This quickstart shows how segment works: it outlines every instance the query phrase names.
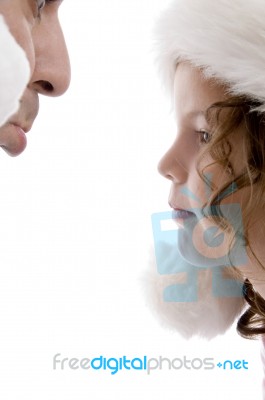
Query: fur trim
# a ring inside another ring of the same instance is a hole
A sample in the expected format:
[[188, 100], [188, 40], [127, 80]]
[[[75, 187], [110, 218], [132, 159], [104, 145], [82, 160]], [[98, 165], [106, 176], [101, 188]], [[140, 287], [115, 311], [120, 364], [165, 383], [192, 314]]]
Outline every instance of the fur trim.
[[156, 61], [165, 87], [171, 98], [171, 109], [173, 105], [173, 85], [176, 66], [181, 60], [189, 61], [196, 67], [202, 68], [206, 78], [215, 78], [229, 87], [229, 93], [236, 95], [248, 95], [251, 99], [261, 101], [261, 106], [255, 109], [265, 113], [265, 5], [263, 0], [174, 0], [169, 8], [163, 12], [155, 27], [154, 32], [158, 54]]
[[7, 121], [9, 117], [17, 111], [20, 105], [20, 99], [30, 78], [30, 66], [24, 51], [18, 44], [10, 32], [8, 27], [2, 15], [0, 15], [0, 51], [1, 55], [0, 68], [0, 85], [1, 89], [0, 94], [0, 127]]
[[[186, 274], [162, 275], [158, 274], [154, 250], [152, 250], [150, 256], [148, 268], [143, 278], [143, 290], [147, 305], [155, 316], [163, 326], [177, 332], [186, 339], [196, 336], [209, 340], [221, 334], [224, 334], [231, 326], [243, 310], [246, 305], [245, 301], [243, 297], [214, 297], [212, 293], [212, 272], [211, 268], [200, 271], [198, 281], [198, 301], [194, 302], [165, 302], [163, 298], [164, 289], [169, 286], [185, 282]], [[169, 260], [171, 256], [169, 249], [166, 250]], [[227, 272], [226, 278], [234, 278]], [[189, 293], [189, 288], [187, 288], [187, 296]]]

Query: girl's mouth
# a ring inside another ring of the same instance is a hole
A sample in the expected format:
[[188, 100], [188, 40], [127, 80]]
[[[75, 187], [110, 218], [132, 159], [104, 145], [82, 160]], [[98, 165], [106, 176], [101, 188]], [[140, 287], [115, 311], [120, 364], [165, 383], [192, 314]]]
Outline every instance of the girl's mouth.
[[172, 218], [175, 219], [186, 219], [192, 217], [196, 216], [195, 215], [194, 213], [187, 210], [179, 209], [174, 209], [172, 212]]

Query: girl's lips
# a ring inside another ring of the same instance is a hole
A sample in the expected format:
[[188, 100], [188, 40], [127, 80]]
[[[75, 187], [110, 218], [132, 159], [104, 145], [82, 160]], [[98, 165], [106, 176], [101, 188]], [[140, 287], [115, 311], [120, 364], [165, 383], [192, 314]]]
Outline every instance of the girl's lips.
[[186, 219], [192, 217], [196, 216], [195, 215], [194, 213], [187, 210], [179, 209], [174, 209], [172, 212], [172, 218], [175, 219]]

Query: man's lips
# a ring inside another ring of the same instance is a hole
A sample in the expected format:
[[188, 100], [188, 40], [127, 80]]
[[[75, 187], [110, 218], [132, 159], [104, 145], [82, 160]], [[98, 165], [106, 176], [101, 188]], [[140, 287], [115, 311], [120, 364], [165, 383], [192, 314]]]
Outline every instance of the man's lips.
[[8, 123], [4, 128], [5, 135], [3, 135], [1, 142], [1, 147], [11, 156], [16, 156], [22, 153], [26, 147], [27, 146], [27, 142], [26, 131], [28, 132], [30, 128], [25, 128], [25, 130], [20, 126], [14, 123]]
[[31, 90], [27, 88], [21, 100], [20, 108], [18, 112], [10, 118], [8, 122], [0, 128], [0, 145], [8, 154], [12, 156], [16, 156], [23, 152], [27, 145], [27, 139], [26, 134], [30, 131], [35, 120], [38, 114], [39, 108], [39, 99], [38, 94], [35, 90]]
[[16, 123], [10, 123], [13, 125], [17, 128], [18, 128], [18, 129], [21, 133], [25, 134], [29, 132], [31, 128], [29, 127], [23, 127], [23, 126]]

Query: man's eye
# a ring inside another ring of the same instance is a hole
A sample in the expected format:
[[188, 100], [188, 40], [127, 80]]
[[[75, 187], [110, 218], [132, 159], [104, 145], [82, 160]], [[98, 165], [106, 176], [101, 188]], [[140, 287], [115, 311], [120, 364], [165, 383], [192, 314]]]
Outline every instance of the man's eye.
[[41, 10], [45, 7], [46, 1], [44, 0], [35, 0], [37, 1], [38, 17], [39, 19], [41, 15]]

